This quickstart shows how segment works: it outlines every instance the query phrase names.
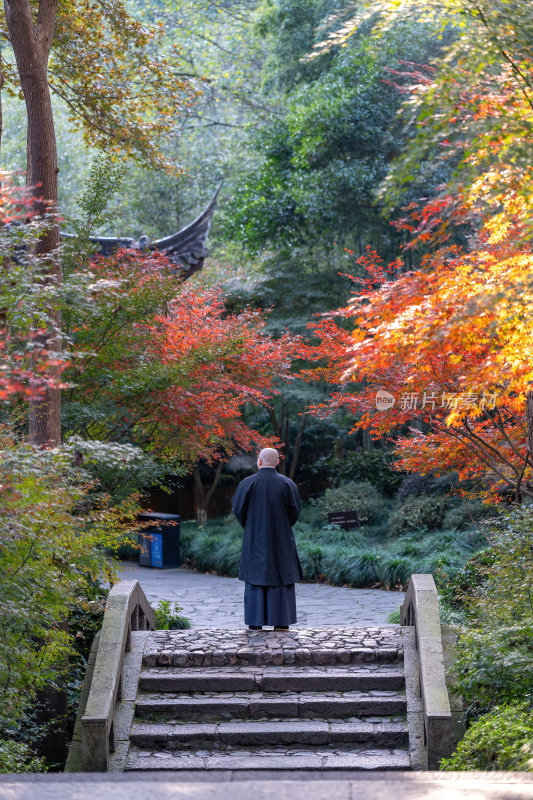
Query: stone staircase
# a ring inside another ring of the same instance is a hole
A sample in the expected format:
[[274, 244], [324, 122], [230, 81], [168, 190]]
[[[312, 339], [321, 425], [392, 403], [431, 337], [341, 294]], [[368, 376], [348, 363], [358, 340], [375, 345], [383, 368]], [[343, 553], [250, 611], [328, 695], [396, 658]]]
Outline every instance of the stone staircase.
[[226, 630], [156, 631], [146, 634], [125, 770], [174, 770], [273, 771], [408, 770], [412, 765], [409, 748], [405, 676], [403, 666], [404, 630], [398, 626], [377, 628], [307, 629], [284, 631], [230, 631]]

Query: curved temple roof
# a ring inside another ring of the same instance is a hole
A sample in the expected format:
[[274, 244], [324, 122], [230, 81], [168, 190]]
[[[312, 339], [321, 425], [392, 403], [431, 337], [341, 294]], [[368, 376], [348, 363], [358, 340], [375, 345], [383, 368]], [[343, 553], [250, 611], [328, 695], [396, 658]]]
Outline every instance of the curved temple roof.
[[193, 274], [201, 270], [208, 254], [206, 243], [220, 188], [220, 184], [211, 201], [202, 213], [191, 223], [181, 230], [167, 237], [152, 242], [145, 236], [141, 236], [138, 242], [132, 238], [118, 237], [90, 237], [90, 241], [97, 246], [96, 252], [104, 256], [109, 255], [119, 248], [146, 250], [155, 250], [165, 253], [176, 266], [176, 271], [186, 280]]

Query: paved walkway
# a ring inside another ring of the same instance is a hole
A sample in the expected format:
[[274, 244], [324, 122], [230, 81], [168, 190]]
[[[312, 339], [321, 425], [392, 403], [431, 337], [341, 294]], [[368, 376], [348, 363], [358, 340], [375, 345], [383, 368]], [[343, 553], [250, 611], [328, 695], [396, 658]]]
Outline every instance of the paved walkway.
[[[133, 562], [126, 562], [120, 574], [123, 579], [138, 579], [149, 601], [154, 605], [161, 599], [178, 602], [195, 628], [218, 628], [235, 629], [243, 627], [243, 604], [244, 584], [237, 579], [202, 573], [190, 569], [180, 568], [165, 570], [143, 567]], [[403, 592], [389, 592], [377, 589], [356, 589], [318, 584], [303, 583], [296, 586], [298, 621], [297, 628], [334, 627], [380, 625], [386, 622], [389, 614], [400, 607], [404, 597]]]

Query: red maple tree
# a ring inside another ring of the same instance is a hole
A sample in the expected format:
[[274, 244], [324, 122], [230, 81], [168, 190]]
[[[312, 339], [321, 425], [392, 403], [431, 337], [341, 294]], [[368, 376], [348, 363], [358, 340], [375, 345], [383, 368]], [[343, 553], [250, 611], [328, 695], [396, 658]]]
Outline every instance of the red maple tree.
[[173, 266], [163, 255], [148, 255], [134, 251], [119, 251], [110, 258], [96, 258], [93, 264], [93, 301], [84, 319], [76, 319], [72, 334], [76, 348], [86, 353], [68, 375], [75, 384], [70, 400], [75, 406], [83, 403], [95, 410], [75, 431], [92, 439], [127, 438], [161, 456], [177, 456], [184, 464], [193, 465], [202, 459], [211, 462], [226, 458], [237, 450], [261, 446], [269, 441], [246, 423], [242, 413], [244, 404], [265, 405], [274, 390], [275, 379], [290, 379], [289, 370], [297, 342], [287, 334], [276, 339], [267, 333], [265, 317], [258, 311], [246, 310], [239, 313], [227, 313], [221, 290], [179, 284], [172, 270]]
[[[354, 413], [354, 428], [369, 429], [374, 437], [395, 437], [400, 468], [423, 472], [456, 469], [461, 477], [487, 477], [513, 490], [516, 499], [533, 495], [531, 464], [533, 398], [529, 398], [530, 415], [526, 414], [527, 395], [533, 382], [532, 349], [533, 256], [531, 251], [529, 202], [530, 168], [495, 159], [486, 167], [486, 152], [473, 153], [471, 147], [466, 155], [470, 164], [476, 160], [480, 169], [474, 180], [453, 192], [410, 208], [399, 224], [411, 234], [411, 247], [426, 248], [420, 269], [408, 272], [400, 259], [386, 267], [372, 250], [357, 260], [364, 277], [353, 277], [358, 288], [348, 306], [311, 326], [320, 343], [305, 349], [307, 357], [316, 364], [307, 377], [324, 379], [338, 387], [327, 403], [313, 410], [324, 415], [342, 407]], [[461, 99], [461, 113], [489, 126], [491, 116], [511, 106], [516, 117], [520, 99], [507, 99], [508, 83], [502, 79], [499, 86], [504, 100], [494, 95]], [[500, 125], [491, 146], [493, 155], [504, 156], [510, 143], [499, 135]], [[468, 237], [468, 246], [458, 246], [457, 228]], [[482, 140], [489, 146], [488, 133], [482, 130]], [[400, 435], [410, 425], [410, 435]], [[523, 101], [522, 114], [528, 114]]]

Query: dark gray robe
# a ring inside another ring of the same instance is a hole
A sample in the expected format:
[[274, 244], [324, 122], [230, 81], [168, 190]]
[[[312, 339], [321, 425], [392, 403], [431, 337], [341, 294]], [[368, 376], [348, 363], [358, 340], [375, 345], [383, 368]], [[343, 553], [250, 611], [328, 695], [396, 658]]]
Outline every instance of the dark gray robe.
[[248, 583], [260, 586], [287, 586], [301, 580], [303, 576], [292, 529], [301, 512], [301, 502], [296, 484], [288, 478], [279, 474], [275, 468], [261, 467], [258, 472], [240, 482], [234, 495], [232, 508], [244, 531], [239, 573], [239, 578]]

